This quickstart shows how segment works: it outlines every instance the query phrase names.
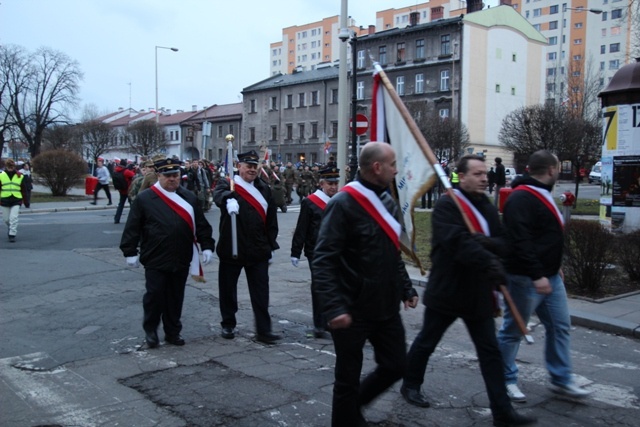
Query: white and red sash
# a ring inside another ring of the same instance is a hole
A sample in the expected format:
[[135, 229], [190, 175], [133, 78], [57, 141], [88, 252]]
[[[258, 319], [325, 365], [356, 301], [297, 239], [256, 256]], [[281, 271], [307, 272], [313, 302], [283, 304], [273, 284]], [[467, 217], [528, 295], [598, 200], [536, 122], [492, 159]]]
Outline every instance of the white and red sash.
[[197, 244], [195, 217], [194, 209], [190, 204], [175, 192], [169, 192], [163, 189], [158, 182], [151, 187], [151, 188], [164, 202], [188, 224], [193, 234], [193, 242], [192, 259], [190, 265], [190, 274], [195, 278], [199, 277], [204, 280], [203, 270], [199, 258], [199, 250]]
[[552, 198], [550, 192], [545, 189], [539, 187], [528, 185], [520, 185], [513, 190], [516, 191], [521, 190], [526, 191], [534, 195], [553, 213], [557, 220], [561, 228], [564, 229], [564, 219], [560, 211], [555, 203]]
[[312, 194], [307, 197], [310, 201], [316, 205], [322, 210], [324, 210], [326, 206], [330, 199], [330, 197], [321, 190], [319, 189]]
[[351, 195], [380, 226], [393, 243], [398, 250], [399, 248], [399, 238], [401, 230], [401, 225], [384, 206], [379, 197], [372, 191], [363, 186], [359, 181], [352, 181], [341, 189]]
[[266, 218], [268, 203], [264, 197], [254, 185], [243, 180], [239, 175], [235, 175], [234, 178], [235, 188], [235, 192], [248, 202], [258, 213], [261, 217], [264, 223], [266, 224]]
[[490, 236], [490, 230], [487, 222], [484, 217], [466, 197], [459, 189], [453, 189], [458, 199], [463, 210], [469, 219], [473, 226], [476, 232], [480, 232], [487, 236]]

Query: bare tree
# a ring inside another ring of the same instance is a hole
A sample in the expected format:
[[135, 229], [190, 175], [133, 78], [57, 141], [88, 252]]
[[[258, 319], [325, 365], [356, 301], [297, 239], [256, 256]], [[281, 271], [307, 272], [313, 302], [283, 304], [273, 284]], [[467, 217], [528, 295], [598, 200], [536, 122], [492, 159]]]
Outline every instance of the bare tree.
[[9, 71], [8, 87], [10, 103], [10, 112], [14, 124], [19, 129], [29, 146], [29, 150], [32, 157], [37, 156], [41, 150], [45, 129], [55, 124], [68, 124], [67, 115], [68, 109], [76, 106], [78, 99], [79, 85], [82, 75], [78, 63], [63, 53], [49, 48], [39, 48], [34, 55], [28, 54], [21, 48], [15, 48], [11, 63], [7, 64]]
[[0, 45], [0, 153], [3, 152], [5, 143], [14, 140], [17, 132], [12, 114], [12, 106], [16, 91], [12, 89], [11, 83], [15, 81], [14, 75], [16, 70], [24, 66], [20, 63], [26, 55], [25, 51], [21, 47], [13, 46]]
[[603, 88], [601, 81], [603, 74], [595, 70], [593, 59], [590, 56], [584, 64], [578, 60], [571, 60], [568, 65], [567, 86], [568, 89], [567, 100], [564, 105], [568, 110], [571, 117], [575, 117], [592, 120], [600, 115], [600, 105], [598, 95]]
[[126, 144], [128, 152], [135, 155], [145, 156], [149, 156], [156, 154], [167, 146], [167, 139], [162, 127], [153, 120], [141, 120], [129, 125], [126, 130]]
[[469, 136], [468, 131], [465, 125], [456, 119], [448, 118], [441, 118], [435, 110], [429, 108], [426, 102], [416, 102], [406, 105], [419, 129], [423, 134], [429, 145], [439, 161], [451, 162], [465, 154], [466, 150], [469, 145]]
[[566, 109], [558, 107], [551, 103], [522, 107], [510, 113], [503, 119], [501, 128], [498, 137], [499, 142], [507, 149], [517, 154], [528, 155], [540, 149], [545, 149], [553, 152], [557, 152], [562, 143], [562, 136], [567, 113]]
[[49, 150], [62, 150], [71, 151], [76, 153], [82, 155], [82, 146], [76, 134], [76, 127], [72, 125], [63, 125], [55, 124], [45, 129], [43, 138], [42, 151]]
[[82, 145], [88, 158], [95, 164], [98, 158], [107, 152], [108, 148], [113, 144], [117, 136], [117, 131], [108, 124], [95, 119], [80, 123], [77, 127], [77, 132], [78, 138], [82, 141]]

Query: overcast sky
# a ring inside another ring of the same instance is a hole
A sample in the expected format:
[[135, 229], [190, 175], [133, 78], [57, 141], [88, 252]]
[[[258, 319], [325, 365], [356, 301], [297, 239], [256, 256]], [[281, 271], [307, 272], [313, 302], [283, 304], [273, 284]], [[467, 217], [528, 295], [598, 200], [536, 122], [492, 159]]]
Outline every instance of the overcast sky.
[[[20, 45], [32, 52], [43, 45], [62, 52], [78, 62], [84, 75], [80, 90], [81, 105], [94, 104], [101, 113], [123, 108], [146, 109], [155, 107], [155, 46], [177, 47], [178, 53], [158, 48], [159, 107], [189, 111], [194, 104], [199, 107], [240, 102], [243, 88], [269, 77], [269, 44], [281, 40], [283, 27], [309, 23], [340, 14], [341, 0], [0, 0], [0, 43]], [[415, 0], [348, 0], [349, 14], [363, 27], [374, 24], [376, 11], [423, 3]]]

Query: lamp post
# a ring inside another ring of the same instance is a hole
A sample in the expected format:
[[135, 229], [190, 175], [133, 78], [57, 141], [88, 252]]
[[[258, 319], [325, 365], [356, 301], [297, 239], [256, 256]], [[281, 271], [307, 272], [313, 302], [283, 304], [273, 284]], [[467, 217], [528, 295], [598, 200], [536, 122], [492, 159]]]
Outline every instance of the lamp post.
[[[339, 52], [339, 63], [338, 96], [339, 100], [338, 109], [338, 124], [337, 147], [337, 164], [339, 168], [346, 164], [346, 145], [348, 118], [349, 114], [348, 109], [347, 69], [347, 48], [346, 43], [350, 37], [350, 32], [347, 26], [347, 18], [348, 0], [341, 0], [340, 28], [338, 37], [341, 41]], [[339, 186], [342, 187], [345, 183], [345, 173], [340, 174]]]
[[355, 32], [351, 38], [350, 42], [352, 51], [352, 93], [351, 116], [351, 159], [349, 164], [350, 170], [350, 181], [354, 181], [355, 179], [358, 166], [358, 160], [357, 155], [358, 151], [359, 138], [357, 134], [357, 122], [356, 118], [357, 114], [357, 52], [356, 47], [357, 39], [357, 35]]
[[179, 48], [171, 47], [155, 46], [155, 111], [155, 118], [157, 124], [159, 122], [158, 99], [158, 49], [167, 49], [177, 53], [178, 49]]
[[562, 49], [564, 28], [564, 24], [565, 10], [583, 11], [587, 11], [591, 13], [597, 14], [601, 14], [603, 12], [601, 9], [591, 8], [593, 9], [576, 8], [568, 7], [564, 4], [561, 11], [560, 30], [560, 37], [558, 41], [558, 51], [556, 63], [555, 75], [555, 79], [557, 87], [554, 88], [557, 98], [556, 105], [560, 105], [562, 102], [562, 91], [560, 88], [560, 75], [562, 56]]

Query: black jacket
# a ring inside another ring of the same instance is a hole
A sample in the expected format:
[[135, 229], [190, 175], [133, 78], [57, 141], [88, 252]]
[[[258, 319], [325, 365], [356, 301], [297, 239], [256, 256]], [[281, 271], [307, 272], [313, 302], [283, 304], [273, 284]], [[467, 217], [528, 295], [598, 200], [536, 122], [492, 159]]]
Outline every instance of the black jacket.
[[[443, 313], [467, 319], [482, 319], [492, 317], [494, 313], [493, 294], [495, 286], [488, 281], [486, 275], [487, 268], [495, 255], [473, 239], [464, 221], [460, 211], [449, 196], [445, 195], [439, 199], [434, 208], [432, 219], [432, 245], [431, 256], [432, 266], [423, 299], [424, 304], [429, 308]], [[463, 192], [488, 223], [492, 240], [498, 245], [504, 236], [497, 211], [486, 196], [475, 197]]]
[[[219, 179], [213, 194], [214, 203], [220, 208], [221, 213], [219, 229], [219, 242], [217, 248], [217, 254], [222, 261], [240, 264], [252, 263], [270, 260], [273, 251], [280, 248], [276, 240], [278, 232], [277, 209], [269, 185], [257, 177], [253, 182], [255, 187], [262, 195], [268, 204], [265, 223], [258, 212], [247, 201], [230, 190], [229, 181], [225, 179]], [[235, 198], [239, 205], [239, 212], [236, 216], [238, 251], [238, 259], [232, 258], [231, 219], [226, 208], [226, 202], [228, 198]]]
[[[189, 267], [192, 259], [193, 235], [188, 223], [183, 219], [152, 190], [148, 189], [139, 193], [132, 204], [121, 240], [120, 247], [125, 257], [138, 255], [138, 243], [140, 247], [140, 261], [146, 268], [155, 270], [175, 272]], [[196, 233], [197, 240], [203, 250], [207, 249], [214, 250], [215, 242], [212, 236], [212, 229], [198, 203], [194, 194], [180, 186], [176, 193], [188, 202], [193, 208], [195, 213]]]
[[[558, 274], [562, 263], [564, 241], [563, 230], [554, 214], [535, 195], [528, 192], [519, 190], [511, 192], [504, 207], [503, 220], [506, 230], [509, 246], [509, 255], [506, 259], [505, 267], [509, 273], [528, 276], [533, 280]], [[521, 185], [530, 185], [551, 191], [551, 187], [545, 185], [533, 178], [527, 177], [513, 182], [514, 189]]]
[[299, 258], [303, 250], [306, 257], [310, 260], [312, 260], [322, 217], [323, 211], [320, 207], [307, 198], [301, 201], [301, 207], [292, 241], [291, 257]]
[[[313, 290], [319, 297], [323, 312], [328, 320], [347, 313], [357, 320], [375, 321], [388, 319], [398, 314], [401, 301], [406, 301], [417, 295], [406, 270], [400, 252], [377, 223], [352, 196], [345, 192], [338, 192], [327, 204], [321, 224], [312, 262]], [[399, 218], [399, 209], [389, 194], [378, 188], [376, 192], [387, 209], [395, 218]], [[361, 181], [368, 188], [373, 189], [371, 185]]]

